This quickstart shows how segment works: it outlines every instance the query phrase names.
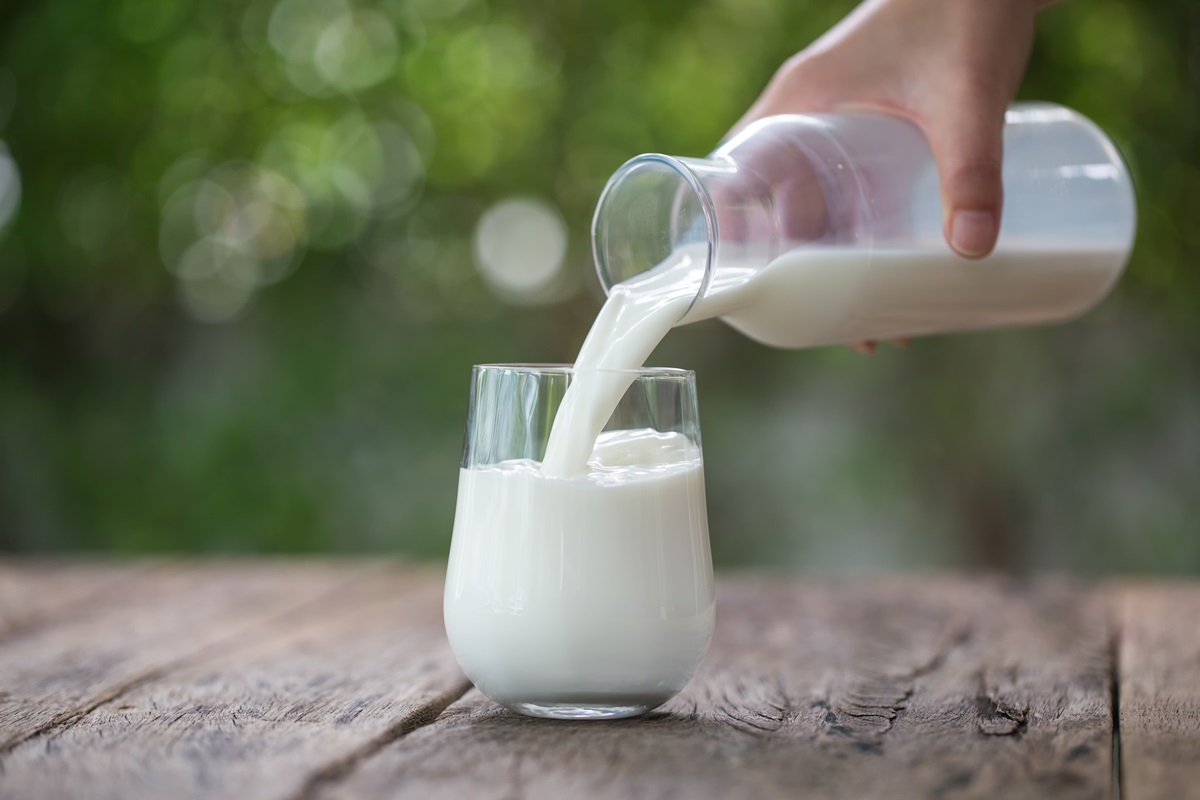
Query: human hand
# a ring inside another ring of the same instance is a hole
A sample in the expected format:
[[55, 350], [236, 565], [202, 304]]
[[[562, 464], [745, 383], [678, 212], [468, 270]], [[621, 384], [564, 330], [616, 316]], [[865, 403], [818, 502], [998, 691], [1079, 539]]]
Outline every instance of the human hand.
[[1036, 11], [1046, 0], [866, 0], [845, 19], [782, 66], [734, 130], [760, 118], [777, 114], [831, 112], [852, 110], [884, 113], [908, 119], [923, 130], [937, 162], [942, 199], [944, 236], [951, 247], [965, 257], [980, 258], [992, 251], [998, 235], [1002, 202], [1001, 166], [1003, 118], [1023, 76], [1032, 44]]

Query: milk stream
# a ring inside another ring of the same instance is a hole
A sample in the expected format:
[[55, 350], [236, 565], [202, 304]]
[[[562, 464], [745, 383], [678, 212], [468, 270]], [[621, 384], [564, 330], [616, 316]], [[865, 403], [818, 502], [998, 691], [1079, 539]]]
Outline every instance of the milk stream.
[[493, 699], [528, 714], [570, 716], [561, 707], [593, 706], [619, 710], [617, 716], [655, 708], [678, 692], [694, 674], [708, 647], [714, 625], [714, 597], [701, 457], [697, 444], [684, 435], [642, 429], [602, 433], [582, 473], [571, 480], [546, 477], [535, 460], [517, 460], [461, 470], [444, 607], [447, 635], [460, 665], [480, 690]]
[[1067, 320], [1082, 313], [1102, 299], [1120, 274], [1126, 254], [1121, 248], [1082, 250], [1047, 243], [1009, 244], [979, 262], [962, 259], [940, 242], [923, 247], [901, 249], [801, 246], [783, 254], [762, 270], [723, 265], [704, 296], [692, 302], [703, 275], [705, 249], [681, 249], [661, 265], [612, 288], [585, 341], [575, 364], [575, 375], [554, 421], [542, 469], [548, 477], [565, 477], [584, 473], [594, 443], [634, 376], [595, 370], [632, 370], [641, 366], [672, 326], [718, 317], [754, 339], [773, 346], [793, 348]]

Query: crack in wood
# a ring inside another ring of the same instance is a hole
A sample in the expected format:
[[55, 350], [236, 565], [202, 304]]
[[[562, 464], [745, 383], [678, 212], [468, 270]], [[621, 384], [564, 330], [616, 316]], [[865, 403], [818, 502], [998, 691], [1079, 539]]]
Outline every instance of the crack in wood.
[[418, 730], [435, 722], [449, 706], [464, 696], [473, 687], [469, 681], [463, 680], [447, 691], [427, 701], [403, 716], [381, 733], [354, 750], [328, 763], [308, 776], [298, 791], [287, 800], [313, 800], [328, 785], [348, 776], [361, 764], [380, 752], [389, 745]]
[[[736, 730], [746, 734], [759, 735], [774, 733], [784, 727], [792, 711], [792, 705], [786, 694], [782, 681], [778, 675], [747, 674], [742, 676], [724, 692], [721, 701], [714, 704], [713, 710]], [[691, 714], [698, 715], [699, 709], [693, 702]], [[750, 697], [754, 698], [753, 704], [749, 706], [745, 700]], [[767, 709], [777, 713], [766, 713]]]
[[1020, 697], [1014, 688], [1018, 683], [1017, 671], [1010, 664], [997, 669], [986, 668], [980, 670], [977, 676], [977, 688], [973, 706], [976, 717], [976, 727], [982, 734], [992, 736], [1020, 736], [1027, 726], [1028, 702]]
[[984, 695], [977, 698], [976, 709], [979, 716], [977, 726], [984, 735], [1019, 735], [1026, 727], [1027, 705], [1013, 703], [991, 695]]
[[13, 737], [0, 743], [0, 769], [4, 768], [2, 758], [21, 745], [36, 738], [71, 727], [99, 708], [114, 701], [133, 690], [166, 674], [166, 670], [158, 669], [147, 672], [121, 684], [98, 696], [86, 705], [57, 714], [46, 723], [24, 734]]
[[933, 649], [927, 659], [907, 669], [896, 671], [894, 666], [876, 665], [869, 659], [852, 673], [845, 689], [836, 693], [824, 718], [830, 732], [855, 739], [857, 743], [872, 749], [880, 745], [881, 738], [890, 732], [897, 718], [907, 707], [919, 679], [933, 673], [943, 665], [954, 650], [967, 644], [970, 638], [970, 629], [965, 620], [957, 619], [949, 627], [949, 631]]

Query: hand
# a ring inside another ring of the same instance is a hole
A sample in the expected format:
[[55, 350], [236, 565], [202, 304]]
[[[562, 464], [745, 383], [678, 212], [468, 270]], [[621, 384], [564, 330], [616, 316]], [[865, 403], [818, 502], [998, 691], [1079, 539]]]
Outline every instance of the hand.
[[938, 166], [946, 240], [957, 253], [970, 258], [980, 258], [992, 251], [998, 235], [1002, 205], [1001, 163], [1003, 118], [1026, 68], [1034, 34], [1034, 16], [1045, 0], [865, 0], [848, 17], [782, 66], [734, 130], [757, 119], [777, 114], [831, 112], [846, 110], [874, 111], [906, 118], [921, 128], [929, 142]]

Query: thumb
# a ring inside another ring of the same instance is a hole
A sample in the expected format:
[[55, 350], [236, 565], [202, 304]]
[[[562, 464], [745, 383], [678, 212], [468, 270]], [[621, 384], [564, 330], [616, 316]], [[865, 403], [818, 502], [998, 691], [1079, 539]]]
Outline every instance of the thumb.
[[938, 168], [943, 208], [943, 231], [948, 244], [963, 257], [980, 258], [991, 252], [997, 240], [1003, 203], [1002, 168], [1004, 105], [995, 110], [981, 109], [977, 103], [962, 103], [947, 109], [927, 126], [926, 130]]

